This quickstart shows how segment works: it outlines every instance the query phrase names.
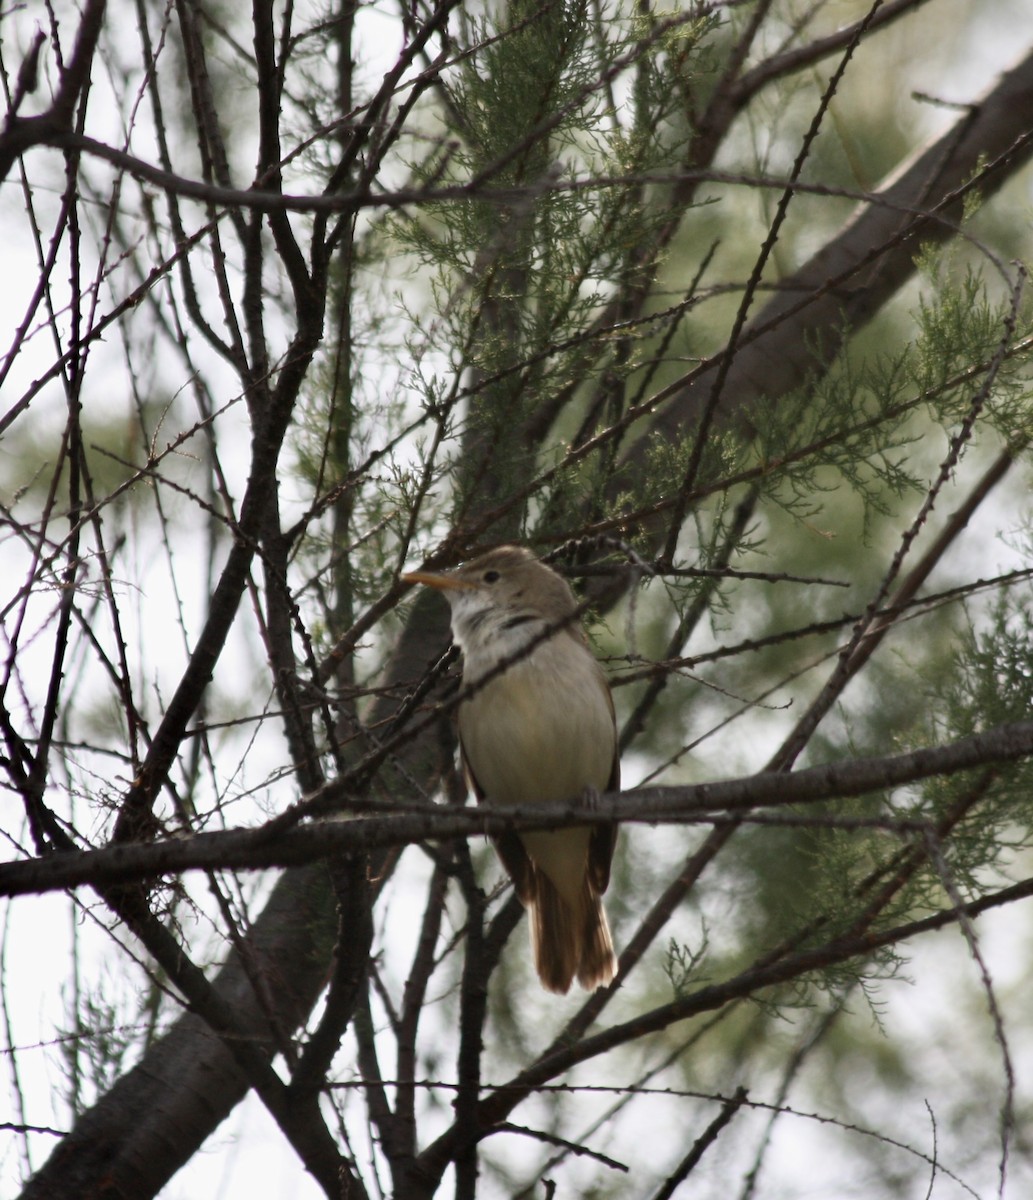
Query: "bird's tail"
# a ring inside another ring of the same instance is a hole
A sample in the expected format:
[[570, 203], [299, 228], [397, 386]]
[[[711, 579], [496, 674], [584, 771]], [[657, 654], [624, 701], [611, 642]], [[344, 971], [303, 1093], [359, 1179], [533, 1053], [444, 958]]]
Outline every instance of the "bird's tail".
[[617, 964], [611, 935], [602, 901], [592, 888], [587, 876], [577, 904], [572, 906], [561, 896], [548, 876], [535, 870], [533, 893], [528, 906], [532, 951], [537, 971], [543, 986], [550, 991], [561, 994], [567, 993], [575, 975], [582, 987], [589, 990], [608, 984], [616, 974]]

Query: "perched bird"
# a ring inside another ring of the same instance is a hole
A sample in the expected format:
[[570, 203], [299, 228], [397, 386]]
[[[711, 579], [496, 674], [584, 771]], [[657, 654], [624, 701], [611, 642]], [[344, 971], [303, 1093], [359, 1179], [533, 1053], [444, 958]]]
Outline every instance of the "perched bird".
[[[440, 589], [450, 604], [453, 635], [463, 654], [463, 682], [476, 688], [459, 706], [458, 723], [463, 762], [468, 781], [480, 801], [498, 805], [569, 804], [592, 792], [617, 790], [620, 783], [613, 701], [605, 678], [575, 617], [576, 601], [567, 581], [522, 547], [502, 545], [447, 573], [413, 572], [402, 579]], [[548, 831], [505, 834], [495, 840], [496, 849], [528, 911], [533, 955], [542, 986], [553, 992], [566, 993], [574, 977], [587, 990], [609, 983], [618, 967], [601, 897], [607, 888], [616, 838], [616, 826], [595, 824]]]

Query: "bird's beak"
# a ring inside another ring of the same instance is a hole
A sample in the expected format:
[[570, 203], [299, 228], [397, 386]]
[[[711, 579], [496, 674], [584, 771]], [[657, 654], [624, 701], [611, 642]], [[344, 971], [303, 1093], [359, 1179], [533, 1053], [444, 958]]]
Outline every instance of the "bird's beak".
[[402, 582], [423, 584], [441, 590], [469, 590], [473, 585], [451, 574], [420, 571], [415, 572], [402, 574], [400, 578]]

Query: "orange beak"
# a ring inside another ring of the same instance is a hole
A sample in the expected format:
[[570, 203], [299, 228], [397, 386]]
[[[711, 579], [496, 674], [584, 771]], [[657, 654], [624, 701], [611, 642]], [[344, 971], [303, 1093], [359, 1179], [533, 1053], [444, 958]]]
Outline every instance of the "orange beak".
[[442, 590], [456, 589], [463, 590], [470, 589], [473, 585], [459, 578], [452, 574], [420, 571], [406, 573], [400, 576], [401, 581], [408, 583], [416, 583]]

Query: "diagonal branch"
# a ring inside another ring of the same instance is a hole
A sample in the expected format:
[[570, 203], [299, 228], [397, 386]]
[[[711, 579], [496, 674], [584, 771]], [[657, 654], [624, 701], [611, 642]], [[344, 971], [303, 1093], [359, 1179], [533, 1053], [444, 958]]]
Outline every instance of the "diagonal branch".
[[[1033, 879], [1028, 879], [975, 901], [945, 909], [930, 916], [876, 932], [867, 931], [857, 936], [836, 939], [747, 970], [721, 983], [708, 986], [584, 1039], [575, 1045], [562, 1047], [542, 1059], [485, 1098], [480, 1105], [479, 1126], [486, 1130], [505, 1120], [521, 1101], [542, 1086], [578, 1064], [701, 1013], [713, 1011], [738, 998], [859, 957], [868, 957], [875, 951], [979, 916], [983, 913], [1033, 896]], [[429, 1146], [419, 1158], [428, 1180], [436, 1180], [451, 1160], [455, 1145], [463, 1140], [464, 1132], [453, 1127]], [[433, 1186], [428, 1186], [427, 1195], [432, 1194]]]
[[[940, 243], [955, 235], [965, 199], [975, 181], [982, 199], [992, 196], [1033, 154], [1033, 132], [1028, 115], [1033, 109], [1033, 53], [1003, 77], [992, 90], [943, 135], [898, 168], [874, 194], [871, 201], [862, 203], [837, 235], [781, 284], [779, 291], [746, 327], [725, 380], [724, 420], [748, 424], [751, 408], [758, 398], [778, 398], [828, 369], [845, 336], [862, 328], [915, 272], [915, 254], [921, 243]], [[677, 441], [692, 431], [721, 367], [717, 362], [672, 393], [650, 426], [651, 435]], [[629, 460], [638, 460], [644, 447], [642, 440], [628, 453]]]

